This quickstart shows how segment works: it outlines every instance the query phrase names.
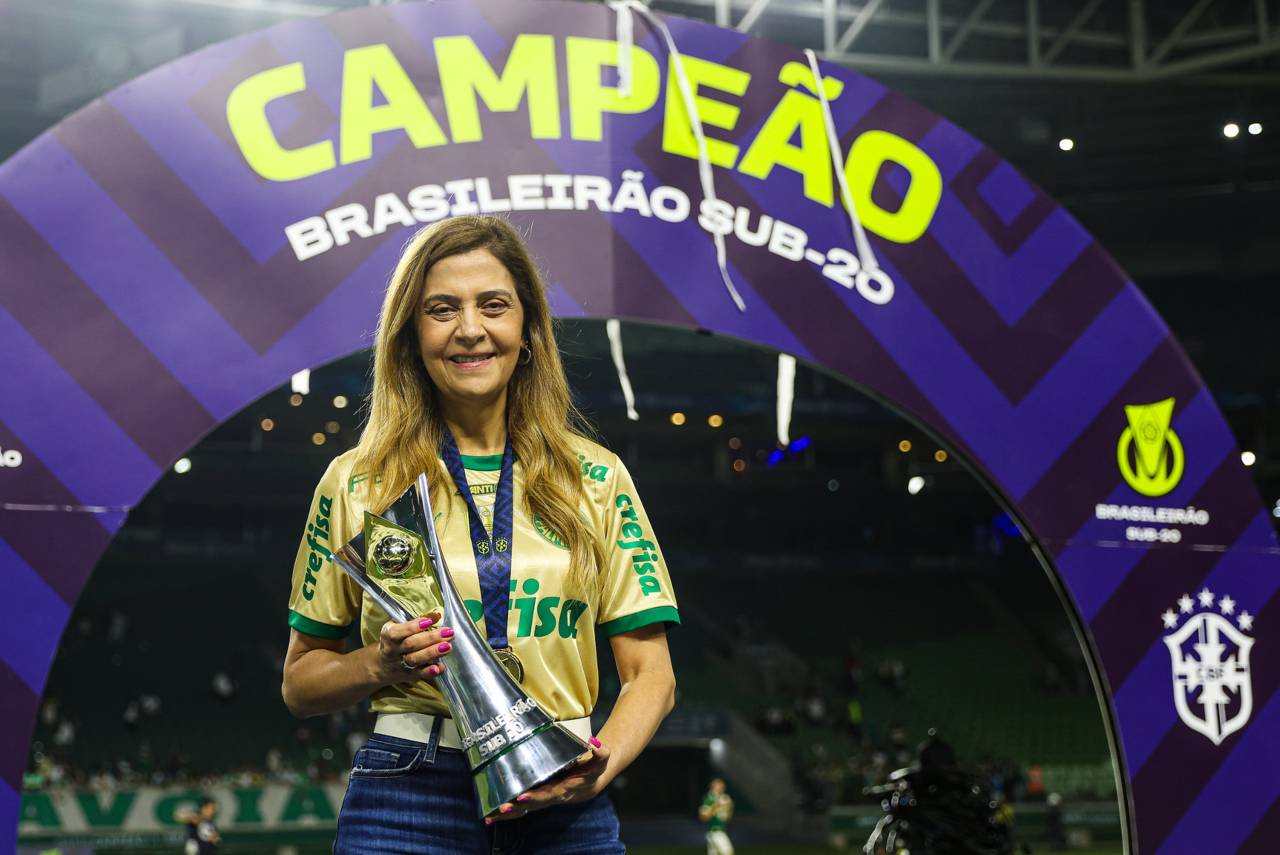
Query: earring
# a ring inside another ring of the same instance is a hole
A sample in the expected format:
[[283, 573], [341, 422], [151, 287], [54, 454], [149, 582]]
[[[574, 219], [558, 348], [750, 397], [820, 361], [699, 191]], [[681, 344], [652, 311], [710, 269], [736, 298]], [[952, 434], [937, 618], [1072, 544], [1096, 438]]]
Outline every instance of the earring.
[[522, 354], [523, 358], [518, 358], [517, 364], [522, 366], [527, 365], [532, 361], [532, 350], [530, 345], [527, 343], [521, 346]]

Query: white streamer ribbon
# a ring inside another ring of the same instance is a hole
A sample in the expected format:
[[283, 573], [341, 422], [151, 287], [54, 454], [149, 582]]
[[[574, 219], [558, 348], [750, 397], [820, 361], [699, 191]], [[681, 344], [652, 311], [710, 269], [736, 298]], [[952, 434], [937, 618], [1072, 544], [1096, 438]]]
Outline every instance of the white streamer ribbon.
[[892, 298], [895, 288], [891, 278], [879, 265], [856, 211], [844, 167], [844, 158], [815, 52], [811, 48], [804, 51], [814, 78], [815, 85], [822, 109], [833, 166], [841, 192], [843, 203], [851, 224], [853, 237], [859, 260], [859, 269], [855, 279], [856, 287], [860, 294], [871, 302], [883, 305]]
[[790, 426], [793, 406], [796, 362], [795, 357], [785, 353], [779, 353], [776, 394], [777, 402], [777, 436], [779, 445], [784, 448], [790, 444]]
[[625, 366], [621, 336], [620, 323], [618, 319], [607, 319], [606, 324], [606, 331], [610, 345], [610, 351], [622, 391], [627, 411], [627, 418], [632, 421], [638, 421], [639, 417], [635, 407], [635, 399], [631, 383]]
[[[619, 89], [627, 87], [624, 97], [629, 91], [631, 80], [631, 54], [634, 41], [632, 11], [640, 14], [661, 34], [667, 46], [683, 104], [697, 145], [699, 178], [704, 197], [711, 202], [717, 201], [712, 168], [707, 151], [706, 141], [696, 107], [694, 92], [684, 67], [683, 58], [665, 22], [638, 0], [609, 0], [608, 4], [617, 14], [616, 35], [619, 46]], [[728, 270], [726, 249], [723, 234], [713, 233], [717, 263], [725, 288], [739, 311], [745, 311], [745, 304], [734, 284]]]

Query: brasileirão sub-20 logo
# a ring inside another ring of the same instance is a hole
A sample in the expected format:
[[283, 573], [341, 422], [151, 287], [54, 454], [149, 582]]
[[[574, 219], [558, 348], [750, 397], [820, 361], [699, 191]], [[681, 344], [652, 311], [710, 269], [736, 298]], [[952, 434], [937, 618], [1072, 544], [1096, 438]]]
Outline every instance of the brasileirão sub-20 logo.
[[1141, 495], [1152, 497], [1165, 495], [1174, 489], [1182, 477], [1185, 466], [1185, 454], [1179, 437], [1171, 427], [1175, 398], [1169, 398], [1155, 403], [1124, 406], [1128, 425], [1121, 434], [1117, 446], [1117, 461], [1120, 472], [1127, 484]]
[[1237, 611], [1237, 602], [1228, 595], [1218, 597], [1206, 587], [1193, 598], [1185, 592], [1177, 602], [1177, 611], [1170, 607], [1161, 615], [1166, 633], [1163, 639], [1170, 656], [1175, 707], [1179, 717], [1186, 725], [1218, 745], [1247, 723], [1253, 708], [1250, 655], [1255, 640], [1245, 633], [1253, 631], [1255, 617], [1243, 609]]

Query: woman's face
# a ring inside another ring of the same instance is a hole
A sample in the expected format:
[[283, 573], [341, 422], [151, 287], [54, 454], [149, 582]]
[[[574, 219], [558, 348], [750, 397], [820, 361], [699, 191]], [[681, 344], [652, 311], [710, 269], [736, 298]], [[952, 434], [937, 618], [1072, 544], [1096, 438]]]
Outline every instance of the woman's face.
[[428, 273], [416, 323], [420, 351], [426, 370], [447, 406], [484, 407], [502, 399], [522, 349], [524, 316], [513, 277], [504, 265], [486, 248], [451, 256], [436, 263]]

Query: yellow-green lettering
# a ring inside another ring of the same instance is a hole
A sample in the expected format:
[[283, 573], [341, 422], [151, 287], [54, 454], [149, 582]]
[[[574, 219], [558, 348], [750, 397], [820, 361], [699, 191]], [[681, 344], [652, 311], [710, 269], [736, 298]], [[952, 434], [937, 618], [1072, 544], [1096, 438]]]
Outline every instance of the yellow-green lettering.
[[332, 168], [336, 165], [333, 146], [329, 141], [318, 142], [296, 149], [284, 149], [275, 135], [266, 116], [266, 107], [271, 101], [306, 90], [305, 75], [300, 61], [256, 74], [240, 83], [232, 90], [227, 102], [227, 118], [230, 129], [246, 161], [255, 172], [267, 180], [283, 182], [304, 178]]
[[[732, 168], [736, 162], [739, 150], [738, 145], [706, 136], [708, 126], [733, 131], [740, 115], [739, 107], [699, 95], [699, 87], [704, 86], [739, 96], [746, 92], [751, 78], [750, 73], [732, 67], [686, 55], [682, 57], [682, 63], [694, 95], [694, 106], [703, 128], [708, 159], [712, 164]], [[663, 149], [670, 153], [692, 158], [698, 158], [698, 149], [674, 69], [674, 56], [668, 70], [665, 100], [665, 114], [663, 132]]]
[[[375, 134], [393, 130], [403, 130], [416, 147], [421, 148], [446, 144], [446, 137], [404, 69], [385, 43], [347, 50], [344, 61], [342, 96], [340, 147], [342, 165], [368, 159], [372, 154], [372, 138]], [[383, 94], [386, 104], [374, 106], [374, 86]]]
[[[828, 206], [833, 204], [831, 160], [821, 103], [816, 96], [817, 87], [811, 70], [797, 62], [788, 62], [779, 72], [779, 81], [792, 86], [802, 86], [812, 94], [793, 89], [788, 90], [770, 114], [737, 168], [745, 174], [766, 180], [775, 166], [782, 166], [799, 173], [803, 178], [803, 192], [806, 197]], [[823, 78], [824, 90], [829, 100], [837, 96], [844, 86], [841, 82], [833, 78]], [[791, 141], [799, 130], [800, 145], [793, 145]]]
[[570, 36], [566, 40], [571, 137], [578, 140], [600, 141], [603, 137], [603, 113], [632, 114], [644, 112], [656, 103], [659, 86], [658, 66], [653, 56], [643, 49], [633, 46], [631, 53], [631, 92], [625, 98], [618, 88], [601, 84], [601, 72], [605, 65], [618, 66], [619, 46], [614, 40]]
[[453, 142], [470, 142], [482, 139], [477, 100], [482, 100], [490, 111], [512, 113], [526, 96], [532, 137], [536, 139], [552, 139], [561, 137], [561, 123], [557, 83], [554, 38], [549, 35], [521, 34], [516, 39], [501, 75], [497, 75], [470, 36], [450, 36], [437, 38], [434, 43], [441, 87]]
[[[905, 139], [884, 131], [872, 130], [861, 134], [851, 147], [846, 160], [845, 169], [856, 213], [865, 228], [886, 239], [899, 243], [909, 243], [918, 239], [927, 229], [937, 208], [942, 190], [942, 179], [936, 164], [920, 149]], [[889, 161], [899, 164], [910, 173], [910, 184], [897, 212], [886, 211], [872, 200], [871, 191], [882, 166]]]

